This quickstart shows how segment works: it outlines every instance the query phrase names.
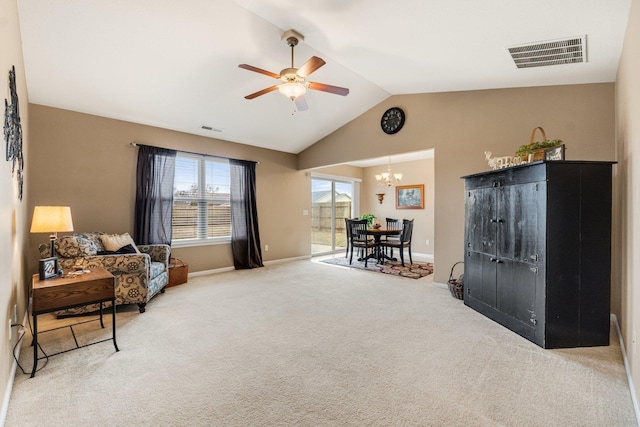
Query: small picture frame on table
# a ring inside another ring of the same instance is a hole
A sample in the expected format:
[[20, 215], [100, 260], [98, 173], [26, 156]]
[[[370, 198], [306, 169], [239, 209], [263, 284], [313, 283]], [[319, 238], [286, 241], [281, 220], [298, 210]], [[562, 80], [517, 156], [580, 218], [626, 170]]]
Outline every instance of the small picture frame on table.
[[58, 276], [58, 257], [52, 257], [48, 258], [39, 260], [39, 279], [43, 280]]
[[544, 150], [544, 160], [546, 161], [550, 161], [565, 160], [565, 148], [564, 144]]

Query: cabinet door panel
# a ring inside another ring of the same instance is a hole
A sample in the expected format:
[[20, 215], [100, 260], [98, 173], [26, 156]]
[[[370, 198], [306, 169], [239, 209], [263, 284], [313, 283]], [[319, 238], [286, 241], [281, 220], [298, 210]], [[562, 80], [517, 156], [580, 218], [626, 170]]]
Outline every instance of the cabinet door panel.
[[539, 238], [544, 232], [543, 226], [538, 219], [539, 201], [539, 183], [529, 183], [528, 184], [514, 185], [499, 188], [497, 192], [497, 237], [496, 244], [498, 257], [506, 258], [535, 263], [539, 257], [538, 246]]
[[468, 251], [465, 260], [465, 289], [467, 294], [475, 299], [480, 301], [492, 307], [496, 306], [497, 297], [496, 288], [496, 263], [492, 261], [493, 257], [477, 252]]
[[465, 258], [464, 270], [465, 278], [464, 286], [466, 294], [476, 299], [481, 300], [482, 292], [482, 258], [480, 253], [476, 252], [468, 251]]
[[502, 187], [496, 190], [497, 198], [496, 225], [497, 225], [496, 244], [497, 249], [496, 253], [498, 257], [512, 259], [514, 255], [514, 250], [515, 244], [514, 233], [517, 219], [515, 206], [516, 201], [513, 194], [518, 192], [517, 186], [513, 185]]
[[539, 242], [541, 237], [545, 234], [544, 223], [538, 215], [539, 207], [539, 198], [541, 187], [545, 183], [531, 183], [515, 186], [512, 196], [514, 201], [513, 208], [513, 216], [515, 220], [514, 233], [512, 237], [514, 244], [513, 258], [520, 261], [534, 263], [538, 262], [539, 256]]
[[488, 305], [492, 307], [496, 307], [497, 301], [496, 265], [495, 258], [496, 257], [484, 254], [481, 254], [482, 264], [482, 292], [481, 300]]
[[518, 262], [514, 262], [512, 272], [515, 299], [514, 302], [514, 317], [531, 327], [535, 329], [537, 322], [537, 316], [535, 308], [536, 292], [536, 283], [538, 276], [538, 268], [529, 264]]
[[492, 220], [495, 220], [496, 204], [495, 190], [492, 188], [483, 188], [468, 191], [465, 202], [466, 220], [466, 228], [467, 250], [488, 253], [495, 253], [495, 241], [496, 223]]
[[497, 277], [496, 275], [497, 295], [496, 308], [500, 311], [514, 318], [516, 314], [516, 301], [515, 288], [513, 280], [513, 261], [506, 259], [501, 260], [497, 260], [496, 265]]

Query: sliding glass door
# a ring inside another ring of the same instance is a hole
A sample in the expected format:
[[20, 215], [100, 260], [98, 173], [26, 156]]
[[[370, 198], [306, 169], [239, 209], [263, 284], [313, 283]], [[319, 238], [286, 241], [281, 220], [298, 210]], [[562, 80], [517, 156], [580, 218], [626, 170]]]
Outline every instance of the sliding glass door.
[[312, 224], [312, 246], [311, 251], [312, 255], [316, 255], [346, 250], [347, 244], [346, 240], [345, 219], [353, 216], [354, 208], [354, 182], [325, 178], [312, 178], [312, 212], [311, 216]]

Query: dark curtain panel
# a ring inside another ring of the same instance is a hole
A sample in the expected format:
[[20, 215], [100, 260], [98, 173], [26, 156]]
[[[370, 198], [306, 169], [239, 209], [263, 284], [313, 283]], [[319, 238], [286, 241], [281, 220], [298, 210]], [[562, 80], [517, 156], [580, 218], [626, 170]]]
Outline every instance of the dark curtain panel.
[[231, 220], [232, 230], [231, 245], [235, 269], [249, 269], [263, 266], [259, 233], [256, 203], [256, 175], [255, 170], [256, 164], [253, 162], [230, 159], [230, 178]]
[[135, 208], [134, 241], [139, 244], [170, 244], [172, 237], [172, 225], [173, 191], [174, 184], [176, 151], [162, 148], [140, 145], [138, 153], [136, 187], [137, 185]]

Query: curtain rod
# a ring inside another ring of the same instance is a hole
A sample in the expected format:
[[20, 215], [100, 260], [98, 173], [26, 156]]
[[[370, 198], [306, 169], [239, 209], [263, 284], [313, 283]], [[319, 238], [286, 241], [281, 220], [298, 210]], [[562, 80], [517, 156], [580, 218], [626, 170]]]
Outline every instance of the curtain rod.
[[[175, 151], [183, 153], [195, 155], [200, 156], [205, 156], [218, 158], [222, 159], [233, 160], [239, 160], [252, 162], [258, 164], [261, 162], [257, 161], [247, 160], [230, 158], [228, 157], [219, 156], [207, 154], [193, 152], [181, 150], [175, 150]], [[143, 144], [135, 142], [131, 142], [130, 145], [133, 147], [138, 147], [143, 146], [155, 148], [163, 148], [168, 149], [165, 147], [161, 147], [145, 144]]]

